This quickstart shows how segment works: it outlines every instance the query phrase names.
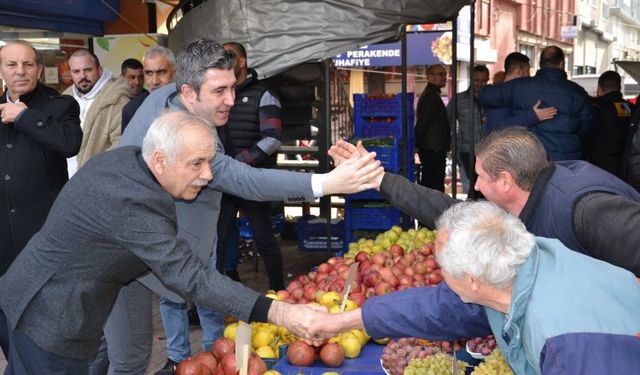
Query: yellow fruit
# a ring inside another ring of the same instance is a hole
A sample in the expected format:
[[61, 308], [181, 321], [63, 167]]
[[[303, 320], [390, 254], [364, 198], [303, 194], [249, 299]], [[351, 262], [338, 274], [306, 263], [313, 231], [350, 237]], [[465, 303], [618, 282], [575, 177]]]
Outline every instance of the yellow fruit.
[[338, 313], [340, 313], [340, 305], [336, 305], [332, 306], [329, 310], [329, 312], [333, 314]]
[[347, 299], [345, 307], [345, 311], [349, 311], [357, 309], [358, 307], [356, 303], [354, 301]]
[[340, 343], [340, 336], [338, 335], [333, 337], [328, 340], [329, 343]]
[[266, 330], [261, 330], [257, 332], [256, 333], [252, 339], [252, 344], [253, 348], [259, 348], [265, 346], [269, 346], [274, 338], [274, 335], [270, 332]]
[[263, 375], [282, 375], [279, 371], [275, 370], [269, 370], [265, 372], [264, 371]]
[[281, 337], [284, 336], [289, 332], [287, 328], [285, 327], [277, 326], [277, 335]]
[[275, 300], [279, 300], [279, 298], [276, 294], [270, 293], [266, 294], [265, 296], [268, 298]]
[[382, 345], [386, 345], [390, 340], [391, 339], [387, 337], [385, 338], [377, 339], [373, 340], [378, 344]]
[[359, 341], [361, 345], [365, 345], [367, 342], [369, 338], [363, 330], [357, 329], [353, 329], [355, 330], [350, 331]]
[[332, 307], [340, 303], [341, 299], [340, 294], [334, 291], [330, 291], [323, 294], [320, 298], [320, 304], [330, 309]]
[[255, 353], [258, 355], [262, 358], [276, 358], [276, 353], [272, 347], [268, 346], [262, 346], [255, 350]]
[[352, 337], [346, 337], [341, 340], [340, 344], [343, 348], [345, 352], [345, 356], [348, 358], [356, 358], [360, 353], [362, 346], [359, 341], [356, 337], [352, 335]]
[[340, 375], [340, 373], [336, 372], [324, 372], [320, 375]]
[[236, 338], [236, 329], [238, 325], [238, 323], [232, 323], [227, 326], [224, 331], [224, 337], [233, 340], [237, 339]]

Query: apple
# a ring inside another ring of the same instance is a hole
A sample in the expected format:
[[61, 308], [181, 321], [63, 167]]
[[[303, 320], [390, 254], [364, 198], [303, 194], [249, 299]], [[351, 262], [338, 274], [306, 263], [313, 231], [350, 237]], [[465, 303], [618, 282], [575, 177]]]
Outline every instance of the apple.
[[369, 254], [363, 251], [361, 251], [357, 253], [354, 259], [357, 262], [362, 262], [366, 260], [369, 260]]
[[302, 288], [303, 287], [302, 283], [296, 280], [294, 280], [289, 283], [286, 289], [290, 294], [294, 289]]
[[333, 268], [330, 264], [326, 263], [321, 263], [317, 268], [317, 272], [323, 274], [329, 274], [329, 273]]
[[404, 250], [400, 245], [396, 244], [393, 244], [389, 249], [390, 252], [395, 256], [399, 256], [404, 255]]
[[380, 296], [391, 292], [393, 289], [391, 285], [384, 281], [382, 281], [376, 285], [374, 290], [376, 296]]

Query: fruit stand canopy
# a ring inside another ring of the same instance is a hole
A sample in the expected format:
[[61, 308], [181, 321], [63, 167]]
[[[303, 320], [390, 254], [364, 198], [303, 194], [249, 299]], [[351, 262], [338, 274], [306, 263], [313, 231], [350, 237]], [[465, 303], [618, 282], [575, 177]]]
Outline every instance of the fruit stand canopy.
[[274, 0], [255, 1], [244, 0], [209, 0], [185, 14], [169, 34], [169, 45], [174, 50], [179, 50], [196, 38], [210, 38], [220, 42], [237, 41], [245, 46], [250, 66], [258, 71], [260, 78], [272, 76], [305, 62], [319, 61], [358, 47], [383, 41], [398, 36], [403, 25], [443, 22], [454, 18], [463, 6], [471, 4], [471, 0]]

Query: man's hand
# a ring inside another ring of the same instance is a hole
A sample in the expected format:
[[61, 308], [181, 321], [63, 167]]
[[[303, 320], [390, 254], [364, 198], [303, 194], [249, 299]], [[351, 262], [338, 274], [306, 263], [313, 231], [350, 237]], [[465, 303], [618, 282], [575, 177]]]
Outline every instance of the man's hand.
[[27, 108], [25, 104], [21, 102], [11, 103], [0, 104], [0, 121], [5, 124], [14, 123], [19, 114]]
[[329, 156], [332, 157], [335, 166], [337, 166], [344, 161], [350, 158], [357, 153], [363, 156], [369, 153], [363, 146], [361, 141], [358, 141], [356, 146], [350, 143], [343, 140], [339, 140], [335, 145], [332, 145], [328, 152]]
[[342, 332], [354, 329], [362, 329], [364, 328], [362, 320], [362, 311], [359, 307], [358, 309], [342, 313], [334, 314], [320, 313], [310, 327], [309, 326], [308, 333], [314, 338], [319, 340], [333, 337]]
[[307, 331], [309, 328], [322, 314], [328, 314], [326, 308], [322, 306], [308, 305], [296, 305], [278, 301], [273, 301], [268, 313], [268, 321], [279, 326], [285, 327], [293, 334], [299, 337], [316, 341], [320, 339]]
[[536, 104], [532, 107], [539, 121], [543, 121], [545, 120], [552, 119], [557, 114], [557, 110], [555, 107], [541, 108], [540, 109], [541, 101], [542, 100], [538, 100]]
[[384, 170], [379, 161], [375, 160], [375, 152], [369, 153], [363, 147], [364, 155], [361, 155], [359, 150], [351, 155], [351, 157], [342, 162], [333, 170], [326, 174], [322, 175], [322, 187], [323, 195], [356, 193], [368, 189], [377, 188], [376, 181], [381, 180], [384, 174]]

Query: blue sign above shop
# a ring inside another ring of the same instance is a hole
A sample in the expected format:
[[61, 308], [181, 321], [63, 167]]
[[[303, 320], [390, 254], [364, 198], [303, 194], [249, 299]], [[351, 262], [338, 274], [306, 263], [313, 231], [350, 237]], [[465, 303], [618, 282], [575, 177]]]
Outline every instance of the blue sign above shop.
[[[412, 65], [451, 64], [452, 33], [448, 31], [446, 32], [441, 32], [415, 33], [407, 33], [407, 64]], [[401, 42], [385, 43], [371, 45], [336, 55], [333, 59], [335, 66], [339, 68], [371, 67], [394, 66], [401, 66]]]

